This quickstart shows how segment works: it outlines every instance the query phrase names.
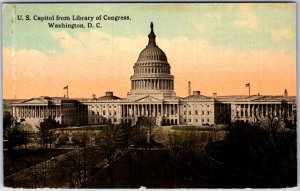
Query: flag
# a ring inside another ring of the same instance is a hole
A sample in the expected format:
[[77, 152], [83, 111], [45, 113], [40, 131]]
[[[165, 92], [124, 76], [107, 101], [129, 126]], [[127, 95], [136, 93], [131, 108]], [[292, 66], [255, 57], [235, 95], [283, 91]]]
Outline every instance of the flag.
[[68, 85], [63, 88], [64, 90], [67, 89], [68, 89]]
[[251, 86], [250, 85], [250, 83], [248, 83], [244, 86], [247, 87]]

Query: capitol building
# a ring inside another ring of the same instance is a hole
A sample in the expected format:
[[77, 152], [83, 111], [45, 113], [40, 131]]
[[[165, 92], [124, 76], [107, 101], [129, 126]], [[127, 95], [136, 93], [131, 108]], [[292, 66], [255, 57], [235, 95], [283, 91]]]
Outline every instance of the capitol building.
[[171, 67], [166, 55], [158, 46], [152, 23], [150, 24], [151, 31], [148, 36], [149, 40], [147, 46], [141, 51], [136, 62], [133, 67], [133, 74], [130, 78], [131, 82], [131, 88], [126, 98], [122, 98], [118, 97], [111, 92], [106, 92], [104, 96], [100, 97], [73, 99], [66, 97], [49, 97], [45, 96], [19, 101], [12, 102], [13, 117], [19, 121], [25, 121], [37, 127], [41, 121], [49, 116], [60, 122], [62, 126], [97, 124], [105, 124], [109, 123], [116, 124], [127, 122], [134, 124], [142, 117], [150, 117], [155, 120], [156, 124], [160, 126], [165, 125], [188, 125], [205, 126], [210, 125], [225, 124], [239, 120], [247, 121], [250, 123], [254, 123], [270, 115], [275, 116], [280, 116], [289, 120], [294, 120], [296, 109], [296, 98], [288, 95], [287, 90], [280, 96], [248, 95], [250, 96], [219, 96], [216, 94], [209, 96], [202, 95], [200, 91], [191, 91], [191, 86], [189, 81], [188, 86], [189, 89], [187, 97], [177, 97], [174, 88], [174, 77], [171, 72]]

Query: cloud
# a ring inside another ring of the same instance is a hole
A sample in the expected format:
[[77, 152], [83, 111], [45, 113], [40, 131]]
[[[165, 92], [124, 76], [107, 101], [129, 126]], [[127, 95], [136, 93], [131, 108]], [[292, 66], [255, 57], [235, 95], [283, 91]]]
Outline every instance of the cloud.
[[[64, 32], [56, 32], [52, 34], [54, 40], [63, 45], [65, 51], [53, 53], [46, 53], [35, 50], [21, 49], [15, 50], [15, 76], [12, 81], [14, 71], [12, 67], [13, 50], [9, 48], [3, 48], [3, 80], [4, 98], [29, 98], [43, 95], [56, 96], [63, 96], [63, 87], [69, 84], [69, 96], [74, 97], [90, 97], [94, 93], [98, 96], [102, 96], [106, 90], [114, 91], [117, 96], [125, 97], [130, 88], [130, 77], [133, 73], [133, 67], [140, 53], [146, 46], [148, 41], [147, 35], [130, 38], [116, 36], [100, 31], [95, 31], [76, 33], [71, 35]], [[253, 92], [272, 94], [279, 94], [287, 87], [291, 95], [296, 93], [296, 55], [273, 51], [254, 50], [248, 51], [211, 46], [206, 40], [201, 38], [191, 39], [183, 36], [170, 39], [161, 39], [157, 33], [157, 44], [166, 54], [172, 69], [172, 73], [175, 77], [175, 90], [178, 96], [185, 96], [187, 91], [187, 81], [192, 81], [193, 90], [199, 89], [205, 95], [212, 95], [212, 92], [216, 92], [220, 95], [239, 94], [247, 93], [243, 85], [250, 80], [253, 85]], [[283, 74], [288, 77], [283, 79], [278, 77]], [[10, 88], [15, 86], [15, 92]]]
[[193, 25], [195, 29], [199, 30], [197, 31], [202, 31], [204, 27], [203, 24], [198, 22], [199, 23], [196, 23]]
[[287, 27], [287, 28], [276, 30], [272, 30], [271, 33], [273, 42], [274, 41], [285, 40], [289, 40], [293, 38], [294, 37], [294, 33], [290, 27]]
[[243, 4], [238, 4], [233, 8], [238, 11], [237, 12], [239, 17], [234, 22], [233, 20], [234, 25], [240, 28], [245, 29], [249, 32], [257, 31], [258, 30], [259, 20], [257, 16], [253, 13], [254, 4], [246, 3], [241, 3]]
[[241, 14], [240, 18], [234, 21], [234, 25], [238, 27], [243, 29], [247, 29], [248, 32], [256, 31], [258, 30], [259, 20], [257, 16], [252, 13], [249, 13], [245, 12]]

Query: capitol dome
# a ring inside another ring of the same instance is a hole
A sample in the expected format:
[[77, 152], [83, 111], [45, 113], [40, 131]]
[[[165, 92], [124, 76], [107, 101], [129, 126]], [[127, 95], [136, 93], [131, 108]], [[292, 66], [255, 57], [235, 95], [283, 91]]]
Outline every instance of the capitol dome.
[[153, 94], [166, 96], [164, 95], [175, 96], [174, 89], [174, 76], [170, 74], [171, 68], [168, 62], [166, 54], [157, 46], [155, 40], [156, 36], [153, 29], [153, 25], [152, 21], [150, 26], [151, 30], [147, 38], [149, 39], [148, 44], [145, 49], [142, 50], [138, 57], [137, 61], [134, 65], [134, 73], [131, 77], [131, 92], [127, 95], [148, 95]]
[[156, 41], [155, 40], [156, 36], [153, 29], [153, 23], [151, 22], [150, 28], [151, 26], [151, 31], [149, 35], [148, 36], [149, 40], [148, 44], [144, 50], [142, 50], [138, 58], [137, 63], [141, 62], [150, 61], [163, 61], [167, 62], [167, 58], [165, 53], [156, 45]]
[[167, 58], [164, 52], [156, 45], [150, 44], [141, 52], [137, 61], [137, 62], [146, 61], [167, 61]]

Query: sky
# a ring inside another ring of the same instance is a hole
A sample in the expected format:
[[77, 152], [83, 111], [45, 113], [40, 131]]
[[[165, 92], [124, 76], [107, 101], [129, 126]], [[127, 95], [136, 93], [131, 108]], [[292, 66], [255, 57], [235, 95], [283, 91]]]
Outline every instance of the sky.
[[[130, 77], [133, 73], [133, 67], [141, 51], [147, 46], [150, 29], [150, 22], [153, 22], [157, 45], [166, 53], [172, 74], [175, 78], [174, 83], [175, 92], [179, 96], [185, 97], [188, 93], [187, 81], [191, 81], [192, 91], [200, 90], [203, 95], [212, 96], [215, 91], [218, 95], [248, 95], [248, 88], [244, 85], [250, 81], [251, 87], [251, 94], [272, 95], [283, 95], [284, 89], [288, 90], [289, 95], [296, 95], [296, 3], [175, 3], [138, 3], [126, 4], [122, 3], [76, 4], [3, 4], [2, 8], [3, 22], [2, 36], [3, 44], [3, 99], [20, 99], [44, 96], [62, 96], [66, 93], [62, 88], [68, 85], [70, 98], [91, 98], [93, 93], [98, 97], [104, 95], [106, 91], [113, 91], [118, 97], [126, 97], [130, 89]], [[47, 16], [102, 16], [102, 20], [93, 20], [93, 24], [100, 23], [102, 28], [69, 29], [59, 28], [49, 28], [47, 23], [73, 23], [86, 25], [88, 21], [46, 21], [34, 20], [35, 15], [40, 17]], [[104, 15], [111, 16], [129, 16], [130, 20], [103, 20]], [[18, 15], [22, 15], [24, 20], [18, 20]], [[26, 15], [30, 15], [31, 21], [26, 20]]]

